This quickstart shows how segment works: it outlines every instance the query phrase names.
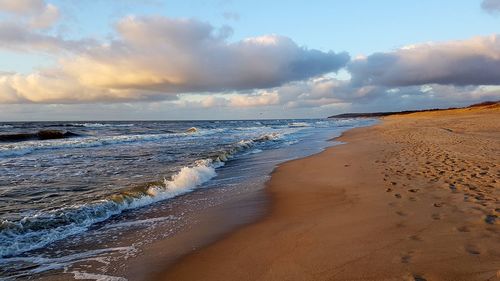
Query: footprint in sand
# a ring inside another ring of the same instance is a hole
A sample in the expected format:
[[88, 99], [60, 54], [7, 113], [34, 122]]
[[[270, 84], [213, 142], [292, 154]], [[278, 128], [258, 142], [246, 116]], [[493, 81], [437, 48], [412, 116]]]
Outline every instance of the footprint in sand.
[[422, 240], [422, 239], [419, 235], [415, 234], [416, 235], [412, 235], [408, 238], [411, 240], [421, 242]]
[[397, 207], [398, 205], [398, 203], [396, 202], [392, 202], [388, 203], [388, 206], [393, 207]]
[[470, 232], [470, 229], [466, 226], [461, 226], [456, 229], [460, 232]]
[[406, 213], [405, 213], [401, 211], [396, 211], [395, 213], [400, 216], [406, 216]]
[[435, 213], [431, 215], [432, 219], [436, 220], [440, 220], [441, 219], [441, 215], [439, 213]]
[[497, 215], [489, 214], [487, 216], [486, 214], [484, 221], [488, 224], [495, 224], [495, 222], [498, 217]]
[[472, 255], [480, 255], [480, 251], [475, 247], [472, 245], [466, 245], [465, 248], [466, 252]]
[[411, 262], [411, 257], [412, 259], [411, 255], [403, 255], [401, 258], [401, 263], [407, 264]]
[[426, 279], [420, 275], [414, 275], [413, 278], [414, 281], [427, 281], [427, 279]]

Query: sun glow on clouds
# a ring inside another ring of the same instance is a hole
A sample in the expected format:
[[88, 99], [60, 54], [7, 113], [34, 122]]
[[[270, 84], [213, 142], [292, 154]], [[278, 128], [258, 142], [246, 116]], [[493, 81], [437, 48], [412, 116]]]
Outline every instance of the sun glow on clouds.
[[[193, 20], [156, 17], [127, 17], [116, 24], [117, 38], [104, 44], [96, 44], [92, 41], [79, 43], [87, 45], [69, 50], [71, 54], [61, 57], [58, 66], [27, 76], [4, 77], [2, 81], [12, 92], [7, 100], [6, 95], [0, 95], [2, 102], [16, 102], [11, 97], [18, 97], [17, 102], [55, 102], [104, 101], [114, 97], [120, 100], [137, 100], [138, 96], [134, 92], [141, 92], [140, 98], [168, 98], [179, 93], [200, 92], [219, 92], [274, 87], [290, 81], [306, 79], [329, 72], [336, 71], [345, 65], [349, 59], [346, 53], [321, 52], [300, 47], [289, 38], [273, 35], [247, 39], [233, 43], [226, 42], [228, 34], [226, 29], [216, 29], [207, 23]], [[36, 80], [41, 87], [48, 87], [44, 90], [35, 91], [36, 97], [15, 82], [24, 79], [28, 82]], [[50, 42], [67, 51], [69, 42], [58, 38], [51, 38]], [[11, 39], [12, 44], [16, 45], [17, 41]], [[48, 91], [56, 94], [47, 95]], [[28, 30], [24, 30], [27, 34], [31, 34]]]
[[[495, 85], [500, 85], [500, 35], [481, 36], [459, 41], [435, 42], [409, 45], [393, 51], [358, 56], [352, 60], [347, 52], [326, 52], [299, 46], [290, 38], [274, 34], [247, 38], [234, 42], [229, 40], [233, 30], [226, 26], [217, 28], [206, 22], [190, 19], [179, 19], [160, 16], [127, 16], [114, 23], [114, 37], [102, 42], [92, 38], [72, 39], [54, 35], [51, 30], [60, 18], [59, 8], [43, 0], [0, 0], [0, 44], [0, 48], [23, 53], [39, 52], [56, 58], [56, 64], [28, 74], [0, 72], [0, 104], [67, 104], [145, 102], [163, 101], [162, 106], [199, 109], [216, 108], [253, 108], [260, 107], [313, 108], [344, 107], [348, 105], [377, 109], [392, 106], [424, 106], [428, 104], [467, 103], [483, 99], [500, 99], [500, 90]], [[483, 8], [494, 9], [493, 1], [484, 1]]]

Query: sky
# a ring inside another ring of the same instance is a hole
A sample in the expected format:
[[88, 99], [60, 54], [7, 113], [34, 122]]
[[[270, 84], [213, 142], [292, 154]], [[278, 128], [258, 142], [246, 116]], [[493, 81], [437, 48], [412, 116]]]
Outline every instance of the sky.
[[0, 0], [0, 121], [49, 120], [172, 120], [294, 118], [320, 118], [339, 113], [385, 111], [463, 106], [487, 100], [500, 100], [500, 0], [379, 0], [279, 1], [193, 0], [189, 1], [139, 0]]

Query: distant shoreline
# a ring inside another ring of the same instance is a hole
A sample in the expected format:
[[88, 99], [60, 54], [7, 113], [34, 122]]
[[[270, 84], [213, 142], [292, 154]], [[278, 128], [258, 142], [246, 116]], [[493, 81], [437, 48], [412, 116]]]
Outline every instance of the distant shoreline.
[[404, 111], [382, 112], [360, 113], [346, 113], [330, 116], [327, 118], [368, 118], [381, 117], [395, 115], [403, 115], [422, 112], [429, 112], [461, 109], [479, 107], [489, 106], [493, 106], [500, 103], [500, 101], [487, 101], [481, 103], [475, 104], [465, 107], [459, 108], [455, 107], [443, 109], [434, 108], [434, 109], [410, 110]]

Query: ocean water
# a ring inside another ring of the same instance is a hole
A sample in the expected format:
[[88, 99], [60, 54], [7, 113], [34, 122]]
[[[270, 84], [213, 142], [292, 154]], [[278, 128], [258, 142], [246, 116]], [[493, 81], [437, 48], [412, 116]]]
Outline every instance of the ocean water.
[[[132, 257], [144, 243], [167, 237], [188, 224], [186, 213], [195, 213], [230, 199], [234, 195], [250, 189], [261, 188], [272, 170], [279, 163], [318, 152], [329, 144], [325, 141], [350, 128], [371, 125], [376, 121], [368, 119], [309, 119], [303, 120], [190, 121], [65, 122], [44, 122], [0, 123], [0, 279], [17, 279], [57, 270], [72, 273], [74, 278], [102, 279], [114, 257]], [[81, 264], [88, 261], [102, 265], [86, 270]], [[135, 234], [129, 239], [120, 239], [132, 228]], [[163, 229], [161, 237], [152, 234], [159, 228]]]

